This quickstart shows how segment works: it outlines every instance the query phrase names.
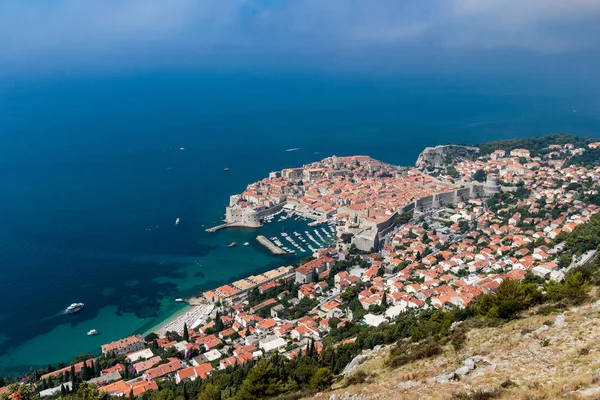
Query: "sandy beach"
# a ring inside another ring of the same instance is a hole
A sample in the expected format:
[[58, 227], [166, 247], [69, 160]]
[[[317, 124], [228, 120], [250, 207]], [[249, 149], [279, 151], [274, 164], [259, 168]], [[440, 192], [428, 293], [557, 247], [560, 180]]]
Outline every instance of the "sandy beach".
[[205, 324], [214, 308], [214, 304], [204, 303], [205, 304], [196, 305], [186, 308], [181, 312], [150, 330], [150, 332], [154, 332], [163, 337], [167, 331], [182, 332], [183, 330], [184, 324], [187, 324], [188, 328], [192, 329]]

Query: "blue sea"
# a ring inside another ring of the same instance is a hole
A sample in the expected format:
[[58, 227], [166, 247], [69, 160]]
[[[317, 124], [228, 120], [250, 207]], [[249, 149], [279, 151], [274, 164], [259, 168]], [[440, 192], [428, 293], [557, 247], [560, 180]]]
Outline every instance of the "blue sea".
[[[475, 143], [496, 139], [566, 132], [600, 137], [600, 97], [583, 82], [561, 85], [539, 79], [505, 79], [494, 77], [357, 76], [252, 74], [158, 73], [129, 76], [68, 76], [27, 81], [0, 82], [0, 375], [17, 375], [52, 363], [67, 362], [80, 353], [98, 353], [101, 344], [135, 333], [144, 333], [185, 307], [173, 299], [189, 296], [240, 277], [298, 261], [298, 256], [275, 257], [264, 250], [253, 239], [259, 234], [271, 235], [282, 230], [281, 224], [274, 223], [257, 230], [225, 230], [209, 235], [204, 229], [221, 221], [230, 195], [241, 191], [250, 183], [286, 166], [296, 166], [332, 155], [366, 154], [393, 164], [412, 164], [424, 146], [448, 143]], [[61, 313], [72, 302], [85, 302], [85, 308], [74, 316]], [[305, 230], [301, 222], [287, 221], [283, 230]], [[250, 242], [251, 246], [227, 247], [231, 241]], [[97, 337], [85, 335], [90, 328], [101, 332]]]

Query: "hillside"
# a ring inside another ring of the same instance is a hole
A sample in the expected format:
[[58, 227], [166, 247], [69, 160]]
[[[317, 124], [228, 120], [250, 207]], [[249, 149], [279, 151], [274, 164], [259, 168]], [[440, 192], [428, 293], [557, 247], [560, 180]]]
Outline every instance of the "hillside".
[[[351, 373], [355, 382], [365, 379], [364, 383], [343, 387], [349, 379], [337, 384], [338, 389], [313, 397], [319, 399], [444, 399], [526, 399], [585, 398], [600, 399], [600, 299], [582, 306], [571, 308], [563, 313], [556, 312], [544, 316], [539, 309], [522, 318], [497, 327], [474, 329], [469, 332], [464, 347], [457, 352], [448, 344], [439, 356], [417, 361], [395, 369], [388, 367], [389, 347], [376, 353]], [[469, 372], [463, 376], [452, 377], [453, 372], [466, 365], [459, 373]], [[470, 360], [474, 361], [475, 369], [469, 370]]]

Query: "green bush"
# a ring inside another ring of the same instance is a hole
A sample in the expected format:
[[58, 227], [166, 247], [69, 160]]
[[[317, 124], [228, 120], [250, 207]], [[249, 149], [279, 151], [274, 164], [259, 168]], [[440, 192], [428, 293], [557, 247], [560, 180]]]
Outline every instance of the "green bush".
[[432, 340], [426, 342], [417, 344], [399, 344], [391, 353], [389, 363], [390, 367], [397, 368], [403, 365], [419, 360], [432, 357], [442, 353], [442, 348], [438, 343]]

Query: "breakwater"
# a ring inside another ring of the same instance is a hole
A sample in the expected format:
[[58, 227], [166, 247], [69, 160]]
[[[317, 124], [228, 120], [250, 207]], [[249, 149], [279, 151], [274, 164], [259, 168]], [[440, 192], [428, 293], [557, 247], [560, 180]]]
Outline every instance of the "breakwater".
[[209, 228], [205, 229], [205, 232], [212, 233], [222, 229], [231, 227], [252, 228], [260, 227], [263, 225], [253, 226], [242, 223], [234, 222], [232, 223], [226, 223]]
[[264, 246], [272, 253], [278, 255], [283, 255], [287, 253], [282, 249], [277, 246], [268, 239], [262, 235], [258, 235], [256, 239], [260, 244]]

